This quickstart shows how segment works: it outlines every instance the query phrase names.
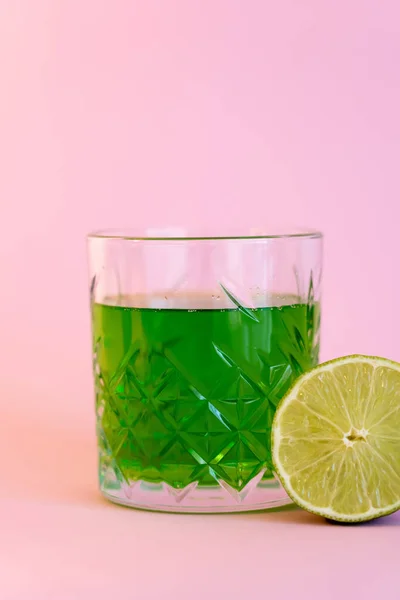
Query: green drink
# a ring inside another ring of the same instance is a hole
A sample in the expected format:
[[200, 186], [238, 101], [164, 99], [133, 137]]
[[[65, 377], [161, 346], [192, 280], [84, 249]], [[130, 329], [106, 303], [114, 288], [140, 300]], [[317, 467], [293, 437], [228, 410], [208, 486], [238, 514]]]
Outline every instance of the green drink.
[[[276, 405], [298, 375], [317, 363], [319, 309], [318, 304], [293, 302], [284, 305], [258, 308], [199, 309], [135, 308], [135, 298], [123, 297], [92, 305], [101, 485], [128, 486], [140, 482], [151, 484], [166, 484], [177, 493], [191, 486], [223, 486], [239, 495], [254, 478], [265, 481], [273, 477], [271, 458], [270, 429]], [[116, 479], [110, 478], [110, 468]]]
[[322, 235], [316, 231], [267, 234], [260, 229], [243, 236], [197, 237], [179, 229], [151, 231], [102, 231], [89, 235], [89, 262], [100, 486], [103, 495], [114, 502], [133, 507], [174, 512], [225, 512], [263, 509], [288, 503], [290, 499], [274, 475], [271, 457], [271, 427], [277, 404], [298, 376], [316, 364], [318, 359]]

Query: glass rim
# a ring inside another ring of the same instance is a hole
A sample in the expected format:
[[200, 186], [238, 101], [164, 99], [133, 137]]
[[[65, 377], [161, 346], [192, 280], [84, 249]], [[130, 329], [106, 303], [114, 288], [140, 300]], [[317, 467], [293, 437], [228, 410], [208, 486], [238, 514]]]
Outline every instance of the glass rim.
[[[248, 234], [230, 234], [212, 235], [188, 234], [190, 235], [177, 234], [177, 230], [184, 231], [180, 228], [154, 228], [149, 230], [146, 236], [146, 230], [141, 232], [136, 232], [131, 230], [111, 229], [95, 230], [86, 235], [88, 240], [101, 239], [105, 240], [138, 241], [198, 241], [263, 240], [306, 239], [323, 239], [323, 233], [316, 229], [307, 229], [299, 228], [285, 232], [264, 233], [258, 229], [250, 230]], [[154, 233], [157, 232], [165, 232], [170, 231], [170, 234]]]

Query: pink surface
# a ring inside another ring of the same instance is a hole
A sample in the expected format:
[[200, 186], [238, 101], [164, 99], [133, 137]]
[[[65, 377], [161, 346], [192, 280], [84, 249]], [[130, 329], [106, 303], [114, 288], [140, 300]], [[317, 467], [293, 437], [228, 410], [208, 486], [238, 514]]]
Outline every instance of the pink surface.
[[49, 424], [32, 420], [29, 426], [13, 421], [9, 422], [9, 430], [18, 429], [22, 438], [30, 441], [19, 445], [11, 433], [2, 433], [0, 445], [0, 455], [13, 457], [2, 466], [0, 568], [0, 597], [5, 600], [70, 600], [122, 598], [138, 600], [205, 598], [295, 598], [332, 600], [353, 598], [398, 600], [400, 593], [398, 570], [398, 552], [400, 529], [400, 513], [363, 526], [330, 525], [317, 517], [291, 507], [279, 512], [229, 515], [173, 515], [142, 512], [115, 506], [101, 499], [96, 490], [95, 469], [96, 457], [89, 431], [67, 429], [56, 423], [49, 434]]
[[[0, 326], [1, 481], [0, 598], [81, 598], [86, 591], [140, 598], [204, 596], [240, 597], [245, 592], [260, 598], [276, 588], [305, 597], [347, 597], [358, 592], [365, 598], [400, 596], [394, 556], [398, 553], [398, 515], [368, 527], [330, 527], [301, 512], [229, 517], [174, 517], [131, 512], [104, 504], [95, 493], [95, 455], [86, 261], [84, 234], [97, 227], [223, 224], [227, 226], [311, 225], [326, 232], [324, 297], [323, 358], [354, 352], [373, 353], [400, 360], [398, 244], [400, 121], [400, 10], [397, 0], [332, 2], [316, 0], [251, 1], [217, 0], [160, 2], [123, 0], [112, 5], [104, 0], [3, 0], [0, 4], [0, 167], [0, 263], [1, 281]], [[151, 577], [151, 560], [158, 562], [161, 577]]]

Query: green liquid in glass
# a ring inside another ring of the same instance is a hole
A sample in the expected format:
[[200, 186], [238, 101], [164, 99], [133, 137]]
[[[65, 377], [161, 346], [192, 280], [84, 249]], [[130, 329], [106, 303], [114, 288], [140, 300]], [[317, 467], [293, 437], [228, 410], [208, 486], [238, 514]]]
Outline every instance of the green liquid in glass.
[[296, 304], [253, 309], [218, 309], [196, 310], [123, 307], [123, 298], [108, 304], [92, 304], [95, 364], [96, 393], [100, 455], [100, 478], [110, 464], [128, 484], [138, 480], [156, 483], [165, 482], [178, 490], [195, 481], [200, 485], [216, 485], [216, 479], [221, 479], [237, 491], [241, 491], [251, 479], [265, 469], [263, 479], [272, 477], [270, 430], [276, 405], [297, 376], [316, 364], [318, 351], [318, 304]]

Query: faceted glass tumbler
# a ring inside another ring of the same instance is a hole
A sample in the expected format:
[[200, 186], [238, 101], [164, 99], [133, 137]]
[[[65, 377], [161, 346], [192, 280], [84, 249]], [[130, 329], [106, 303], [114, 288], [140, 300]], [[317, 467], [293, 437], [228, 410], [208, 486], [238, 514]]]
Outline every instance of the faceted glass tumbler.
[[271, 426], [277, 404], [297, 377], [317, 363], [319, 346], [322, 235], [316, 231], [266, 235], [258, 232], [242, 237], [188, 237], [179, 231], [118, 232], [106, 231], [89, 235], [90, 283], [100, 488], [105, 497], [117, 503], [139, 508], [181, 512], [223, 512], [262, 509], [287, 503], [288, 498], [275, 476], [271, 456]]

